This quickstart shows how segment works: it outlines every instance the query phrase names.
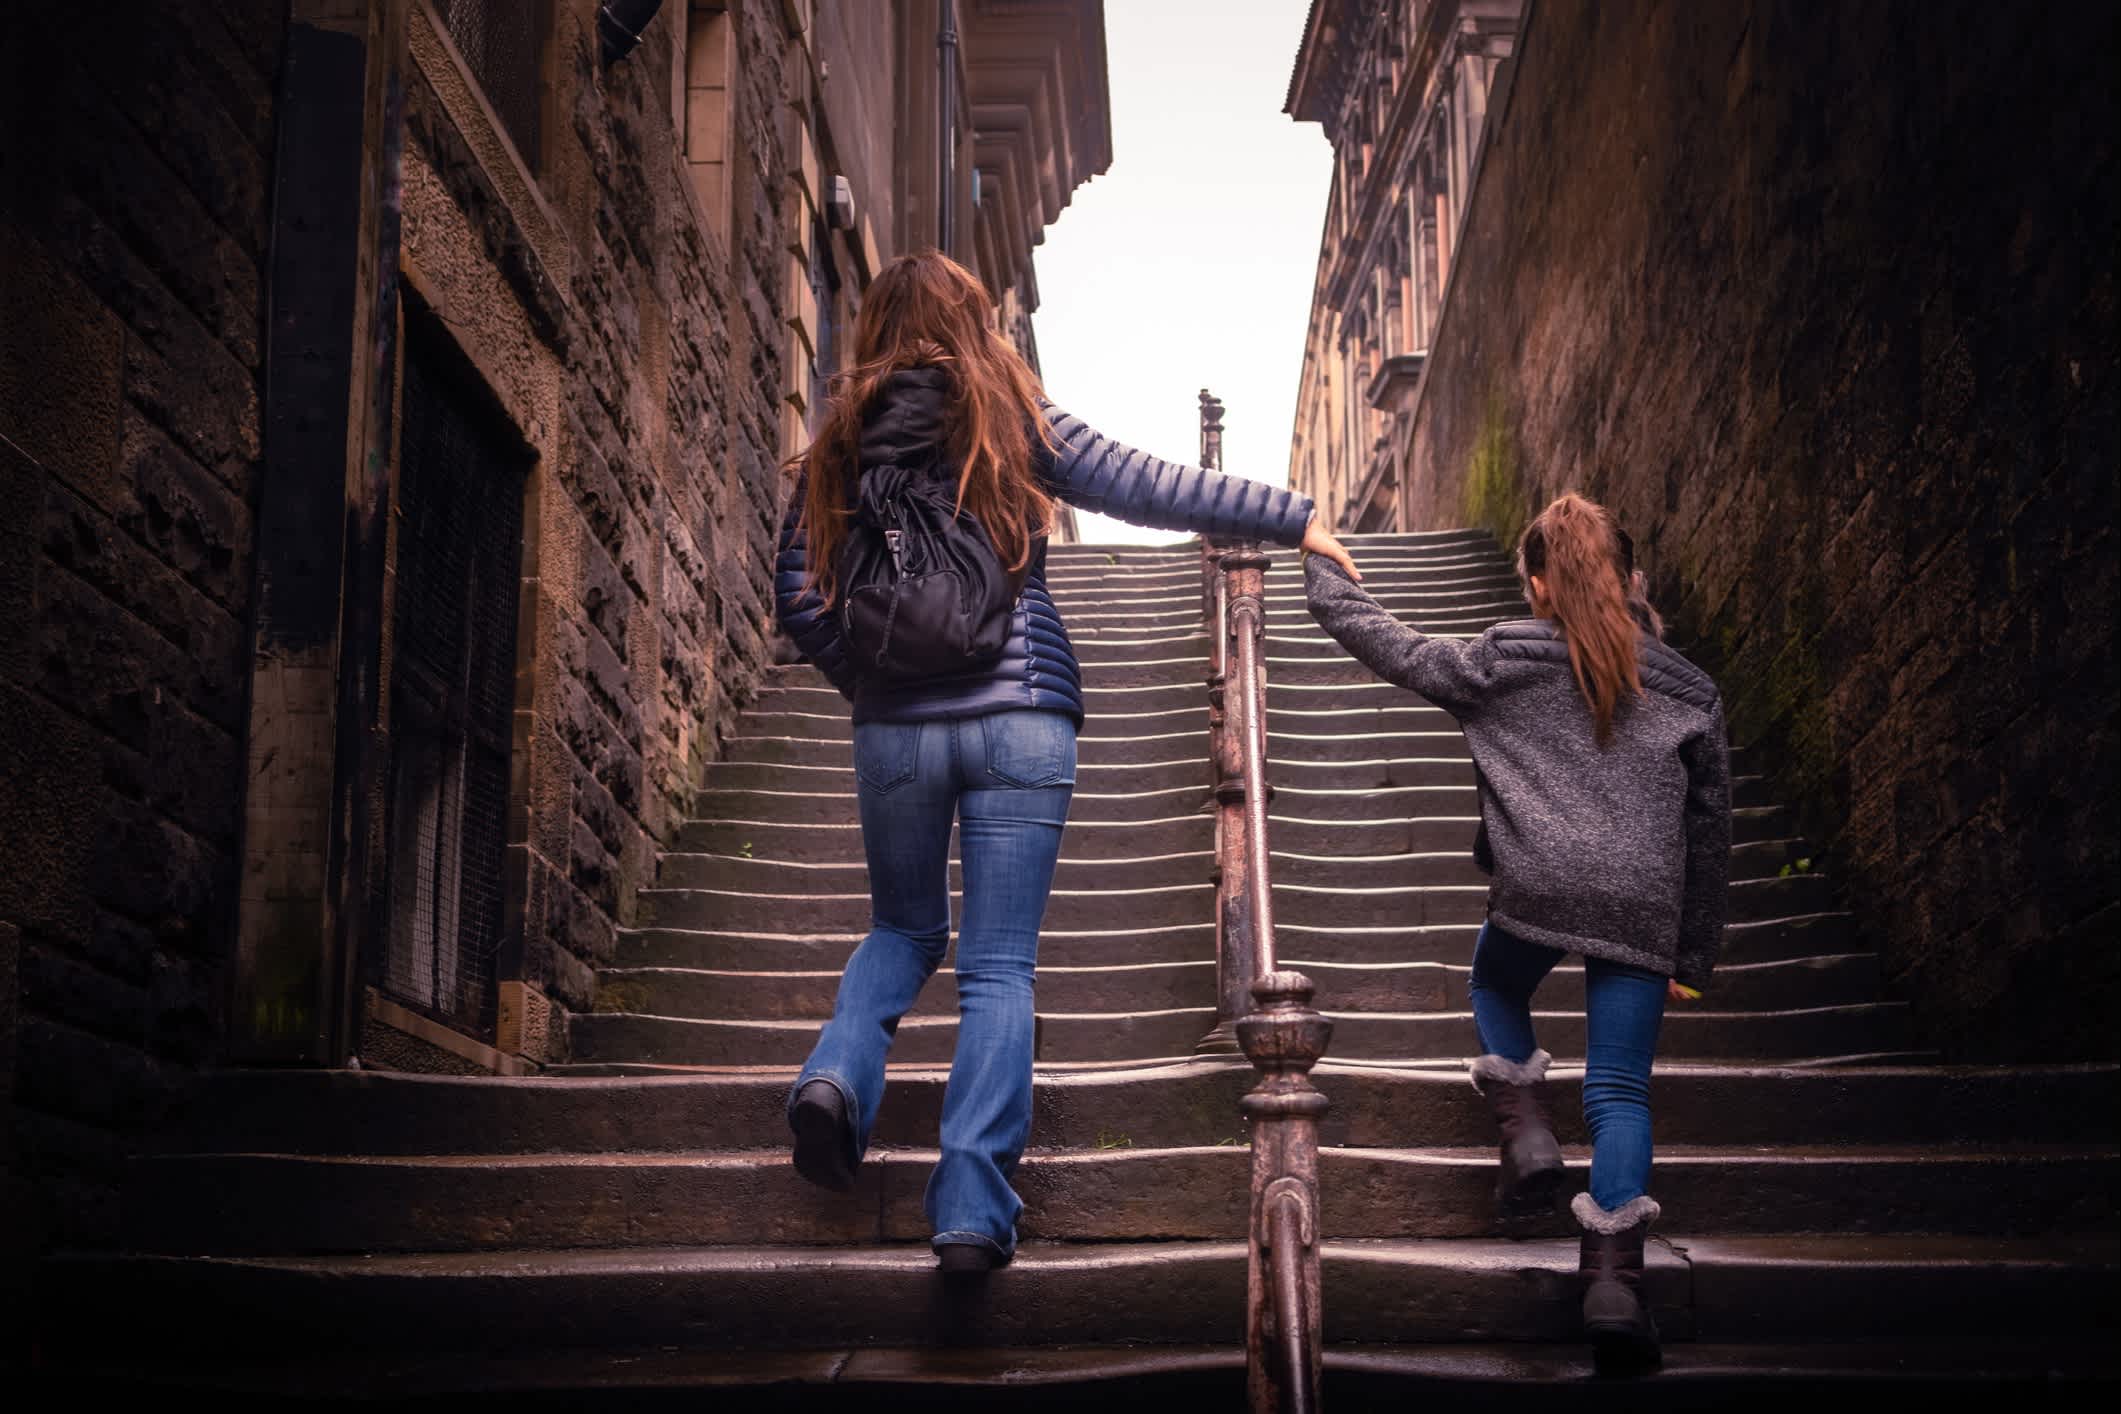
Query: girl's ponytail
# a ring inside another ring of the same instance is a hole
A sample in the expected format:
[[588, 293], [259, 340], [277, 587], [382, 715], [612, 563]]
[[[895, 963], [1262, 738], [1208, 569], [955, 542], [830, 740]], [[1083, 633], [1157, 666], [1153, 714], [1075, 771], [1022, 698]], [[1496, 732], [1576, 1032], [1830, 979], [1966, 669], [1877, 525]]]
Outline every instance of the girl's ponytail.
[[1616, 521], [1605, 508], [1571, 492], [1554, 501], [1526, 528], [1518, 548], [1517, 569], [1528, 591], [1533, 574], [1543, 579], [1548, 604], [1566, 642], [1572, 671], [1593, 717], [1596, 737], [1601, 749], [1609, 743], [1613, 721], [1623, 694], [1642, 695], [1637, 635], [1642, 631], [1629, 602], [1632, 576]]

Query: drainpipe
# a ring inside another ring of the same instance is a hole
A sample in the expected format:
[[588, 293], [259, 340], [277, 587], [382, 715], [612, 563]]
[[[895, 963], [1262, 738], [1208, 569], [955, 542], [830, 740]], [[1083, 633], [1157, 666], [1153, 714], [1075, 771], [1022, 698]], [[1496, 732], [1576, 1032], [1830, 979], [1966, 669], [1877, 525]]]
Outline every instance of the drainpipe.
[[939, 188], [937, 246], [944, 254], [951, 254], [954, 242], [955, 147], [957, 101], [958, 35], [955, 23], [955, 0], [940, 0], [937, 44], [939, 68]]
[[625, 58], [639, 43], [645, 29], [659, 11], [662, 0], [605, 0], [598, 9], [597, 22], [603, 60], [607, 65], [616, 63]]

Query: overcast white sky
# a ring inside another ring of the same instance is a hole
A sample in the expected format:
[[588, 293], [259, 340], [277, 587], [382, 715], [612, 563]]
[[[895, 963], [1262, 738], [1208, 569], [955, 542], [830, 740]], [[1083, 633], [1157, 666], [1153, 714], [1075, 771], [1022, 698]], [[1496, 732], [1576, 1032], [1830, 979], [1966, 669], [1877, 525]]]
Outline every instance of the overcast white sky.
[[[1331, 170], [1331, 150], [1316, 124], [1299, 125], [1281, 111], [1308, 0], [1109, 0], [1105, 7], [1114, 139], [1113, 167], [1078, 191], [1035, 255], [1042, 304], [1033, 321], [1048, 396], [1107, 435], [1167, 458], [1198, 460], [1198, 390], [1208, 387], [1226, 402], [1226, 469], [1283, 484], [1312, 285]], [[1172, 540], [1172, 535], [1082, 515], [1081, 534], [1089, 542]]]

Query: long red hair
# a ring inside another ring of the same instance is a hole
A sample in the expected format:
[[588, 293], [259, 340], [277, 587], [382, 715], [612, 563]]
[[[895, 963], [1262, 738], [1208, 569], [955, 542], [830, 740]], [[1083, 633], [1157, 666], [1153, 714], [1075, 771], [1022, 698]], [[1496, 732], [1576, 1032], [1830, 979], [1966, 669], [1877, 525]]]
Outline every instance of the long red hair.
[[1545, 601], [1563, 634], [1575, 680], [1592, 714], [1596, 738], [1601, 748], [1609, 744], [1614, 718], [1624, 696], [1642, 696], [1638, 636], [1643, 630], [1629, 603], [1635, 574], [1618, 522], [1605, 507], [1570, 492], [1550, 503], [1524, 530], [1518, 546], [1516, 568], [1529, 598], [1532, 575], [1541, 577]]
[[1012, 574], [1028, 566], [1036, 537], [1051, 533], [1054, 503], [1033, 470], [1031, 438], [1048, 436], [1039, 408], [1041, 385], [1019, 351], [999, 333], [992, 300], [977, 275], [938, 251], [928, 250], [896, 258], [885, 266], [862, 294], [851, 365], [833, 379], [825, 416], [815, 440], [790, 466], [808, 474], [802, 522], [807, 535], [810, 580], [830, 604], [836, 595], [835, 563], [848, 521], [863, 416], [890, 375], [910, 368], [935, 366], [950, 374], [949, 459], [958, 471], [957, 508], [976, 516]]

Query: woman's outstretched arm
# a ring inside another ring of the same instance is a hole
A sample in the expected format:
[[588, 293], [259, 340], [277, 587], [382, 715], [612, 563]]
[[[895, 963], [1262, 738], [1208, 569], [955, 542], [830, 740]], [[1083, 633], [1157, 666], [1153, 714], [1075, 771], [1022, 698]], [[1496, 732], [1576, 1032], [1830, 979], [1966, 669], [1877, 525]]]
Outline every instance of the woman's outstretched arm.
[[1173, 463], [1114, 441], [1049, 403], [1042, 410], [1053, 445], [1040, 453], [1041, 469], [1054, 492], [1073, 506], [1141, 525], [1231, 539], [1256, 539], [1324, 554], [1354, 572], [1352, 558], [1328, 532], [1314, 523], [1314, 505], [1306, 496], [1256, 480]]

